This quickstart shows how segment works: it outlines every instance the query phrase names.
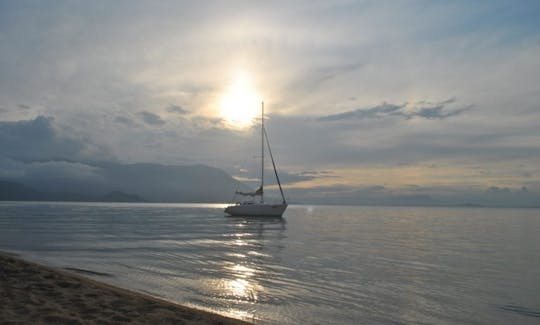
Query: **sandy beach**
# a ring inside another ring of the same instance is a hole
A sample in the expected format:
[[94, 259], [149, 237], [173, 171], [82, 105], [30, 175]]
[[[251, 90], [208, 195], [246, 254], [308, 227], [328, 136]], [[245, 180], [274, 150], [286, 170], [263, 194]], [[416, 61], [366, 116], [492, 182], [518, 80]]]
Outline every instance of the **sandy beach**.
[[247, 324], [246, 322], [178, 305], [149, 296], [98, 282], [71, 272], [84, 270], [74, 270], [69, 271], [60, 270], [26, 261], [14, 255], [0, 252], [0, 324], [44, 323], [65, 324], [123, 323], [142, 324]]

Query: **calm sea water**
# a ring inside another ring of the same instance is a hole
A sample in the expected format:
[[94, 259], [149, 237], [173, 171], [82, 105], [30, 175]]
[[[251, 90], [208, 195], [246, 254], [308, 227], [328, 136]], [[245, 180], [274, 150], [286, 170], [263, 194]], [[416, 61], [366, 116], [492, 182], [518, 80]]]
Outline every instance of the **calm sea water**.
[[290, 206], [283, 219], [263, 220], [224, 217], [221, 205], [53, 203], [24, 203], [2, 202], [0, 206], [0, 250], [17, 253], [28, 259], [59, 267], [69, 267], [104, 273], [90, 276], [102, 281], [147, 293], [175, 302], [261, 323], [292, 324], [356, 324], [360, 323], [401, 324], [419, 323], [434, 324], [540, 324], [540, 210], [514, 209], [410, 208], [322, 206]]

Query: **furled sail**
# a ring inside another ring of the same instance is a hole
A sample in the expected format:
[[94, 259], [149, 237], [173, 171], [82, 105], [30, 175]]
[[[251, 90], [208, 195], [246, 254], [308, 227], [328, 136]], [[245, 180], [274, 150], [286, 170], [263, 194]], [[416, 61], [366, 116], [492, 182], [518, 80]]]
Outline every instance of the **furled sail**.
[[261, 186], [254, 192], [246, 192], [236, 191], [235, 193], [239, 195], [248, 196], [253, 196], [251, 197], [258, 196], [262, 196], [263, 194], [263, 187]]

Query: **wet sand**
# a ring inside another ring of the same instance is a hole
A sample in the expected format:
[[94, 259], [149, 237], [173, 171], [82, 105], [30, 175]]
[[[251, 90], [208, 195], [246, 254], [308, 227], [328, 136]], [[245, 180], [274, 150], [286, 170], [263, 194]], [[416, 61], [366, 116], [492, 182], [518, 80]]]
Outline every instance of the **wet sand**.
[[33, 323], [76, 324], [116, 324], [120, 323], [141, 324], [247, 324], [246, 322], [178, 305], [149, 296], [105, 284], [71, 273], [76, 272], [84, 274], [84, 270], [72, 269], [68, 272], [25, 261], [14, 255], [0, 252], [0, 324]]

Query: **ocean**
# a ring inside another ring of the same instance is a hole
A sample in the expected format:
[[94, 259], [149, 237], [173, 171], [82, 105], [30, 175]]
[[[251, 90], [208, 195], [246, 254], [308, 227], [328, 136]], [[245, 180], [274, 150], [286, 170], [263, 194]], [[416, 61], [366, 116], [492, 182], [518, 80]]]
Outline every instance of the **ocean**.
[[540, 209], [522, 209], [331, 206], [290, 206], [282, 219], [252, 219], [225, 217], [221, 204], [171, 204], [0, 202], [0, 250], [18, 254], [27, 259], [55, 267], [75, 269], [97, 280], [153, 295], [177, 303], [263, 324], [540, 324]]

